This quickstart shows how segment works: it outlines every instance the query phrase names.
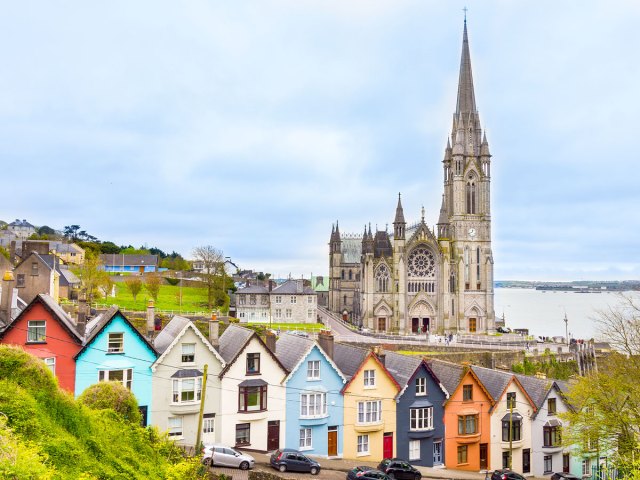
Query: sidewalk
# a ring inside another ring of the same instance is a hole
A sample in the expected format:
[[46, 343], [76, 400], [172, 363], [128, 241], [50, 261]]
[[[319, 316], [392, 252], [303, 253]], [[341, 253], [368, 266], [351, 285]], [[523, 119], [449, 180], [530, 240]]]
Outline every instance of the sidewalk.
[[[462, 480], [485, 480], [485, 473], [471, 472], [441, 468], [436, 468], [417, 466], [416, 467], [422, 474], [423, 478]], [[356, 466], [368, 466], [377, 467], [378, 462], [340, 459], [329, 459], [316, 457], [309, 455], [309, 457], [319, 462], [323, 470], [331, 470], [344, 472], [346, 473]], [[256, 463], [262, 465], [269, 465], [269, 455], [255, 452], [249, 452], [255, 459]]]

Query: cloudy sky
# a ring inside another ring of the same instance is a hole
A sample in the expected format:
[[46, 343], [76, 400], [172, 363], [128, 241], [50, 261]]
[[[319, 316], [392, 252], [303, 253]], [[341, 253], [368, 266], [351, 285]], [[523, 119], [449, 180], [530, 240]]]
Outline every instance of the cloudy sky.
[[407, 221], [417, 221], [424, 204], [428, 224], [436, 223], [442, 190], [442, 157], [454, 112], [465, 2], [469, 8], [468, 23], [477, 103], [492, 151], [493, 242], [496, 279], [636, 279], [640, 277], [640, 191], [637, 174], [640, 115], [640, 34], [640, 1], [405, 1], [401, 0], [151, 1], [4, 2], [0, 19], [0, 156], [3, 168], [1, 220], [25, 219], [36, 225], [64, 226], [74, 223], [103, 240], [175, 250], [188, 257], [195, 246], [211, 244], [225, 251], [238, 265], [281, 275], [319, 274], [328, 272], [328, 243], [332, 222], [339, 218], [341, 232], [361, 232], [366, 221], [381, 229], [393, 221], [397, 194], [402, 191]]

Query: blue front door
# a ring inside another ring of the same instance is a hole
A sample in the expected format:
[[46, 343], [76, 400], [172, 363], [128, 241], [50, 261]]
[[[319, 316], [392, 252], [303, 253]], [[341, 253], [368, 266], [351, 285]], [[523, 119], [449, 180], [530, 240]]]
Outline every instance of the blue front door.
[[443, 463], [442, 462], [442, 441], [438, 441], [433, 443], [433, 463], [434, 465]]

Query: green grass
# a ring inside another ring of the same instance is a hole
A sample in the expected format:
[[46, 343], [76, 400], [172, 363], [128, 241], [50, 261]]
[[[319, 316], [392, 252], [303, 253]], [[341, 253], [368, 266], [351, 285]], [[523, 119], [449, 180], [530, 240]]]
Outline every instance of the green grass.
[[[204, 311], [208, 311], [207, 302], [207, 289], [203, 287], [182, 287], [182, 304], [180, 305], [179, 298], [180, 290], [180, 286], [162, 285], [156, 302], [155, 303], [155, 308], [161, 310], [169, 310], [185, 312]], [[135, 303], [132, 296], [124, 282], [116, 282], [116, 297], [109, 297], [102, 300], [106, 304], [118, 304], [120, 308], [129, 310], [140, 311], [146, 310], [148, 301], [151, 297], [148, 292], [144, 289], [138, 294]]]
[[417, 355], [421, 356], [430, 355], [438, 355], [443, 354], [448, 352], [425, 351], [415, 351], [399, 350], [395, 353], [397, 353], [405, 355]]
[[282, 331], [298, 330], [319, 332], [326, 327], [323, 324], [315, 323], [259, 323], [253, 323], [267, 327], [276, 330], [279, 328]]

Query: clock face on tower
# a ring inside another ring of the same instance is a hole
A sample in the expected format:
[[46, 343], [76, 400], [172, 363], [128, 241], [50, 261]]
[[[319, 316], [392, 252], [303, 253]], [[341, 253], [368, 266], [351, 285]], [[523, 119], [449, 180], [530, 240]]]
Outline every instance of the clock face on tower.
[[475, 228], [469, 228], [468, 230], [468, 234], [471, 239], [475, 238], [477, 232]]

